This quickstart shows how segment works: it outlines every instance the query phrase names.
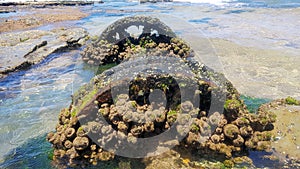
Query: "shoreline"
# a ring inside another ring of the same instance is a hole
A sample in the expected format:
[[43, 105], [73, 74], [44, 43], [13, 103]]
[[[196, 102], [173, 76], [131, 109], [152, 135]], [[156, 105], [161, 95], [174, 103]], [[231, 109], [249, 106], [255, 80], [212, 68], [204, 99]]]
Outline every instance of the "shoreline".
[[37, 5], [52, 6], [76, 6], [93, 5], [95, 2], [102, 3], [104, 2], [100, 0], [101, 1], [34, 1], [16, 2], [0, 2], [0, 7], [7, 6], [33, 6]]

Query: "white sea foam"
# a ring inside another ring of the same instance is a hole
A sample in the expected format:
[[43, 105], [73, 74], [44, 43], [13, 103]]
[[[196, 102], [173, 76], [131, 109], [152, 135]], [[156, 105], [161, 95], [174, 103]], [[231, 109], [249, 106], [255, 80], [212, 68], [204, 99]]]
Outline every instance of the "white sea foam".
[[228, 2], [233, 1], [231, 0], [172, 0], [175, 2], [183, 2], [198, 3], [207, 3], [217, 5], [223, 5]]

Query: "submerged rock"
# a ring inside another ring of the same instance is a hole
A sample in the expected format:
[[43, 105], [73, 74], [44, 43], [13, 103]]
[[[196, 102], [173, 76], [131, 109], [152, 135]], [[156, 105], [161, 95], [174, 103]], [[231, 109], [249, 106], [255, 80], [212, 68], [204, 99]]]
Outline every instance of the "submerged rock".
[[[53, 145], [55, 150], [72, 151], [63, 155], [57, 155], [55, 159], [60, 162], [67, 158], [68, 164], [87, 163], [97, 164], [97, 160], [106, 160], [114, 159], [114, 155], [139, 158], [157, 155], [175, 146], [188, 151], [197, 151], [202, 154], [214, 154], [228, 158], [236, 156], [251, 149], [262, 150], [269, 148], [271, 138], [267, 135], [276, 119], [271, 112], [259, 111], [257, 115], [249, 113], [238, 92], [223, 75], [214, 71], [193, 58], [193, 52], [189, 45], [174, 34], [171, 29], [157, 19], [143, 16], [136, 16], [122, 19], [109, 26], [98, 39], [88, 46], [82, 54], [84, 62], [100, 66], [111, 63], [117, 63], [118, 65], [96, 76], [86, 85], [73, 95], [72, 105], [61, 112], [56, 132], [48, 135], [48, 139]], [[127, 32], [131, 25], [143, 26], [143, 30], [137, 36]], [[61, 133], [65, 133], [67, 140], [52, 141], [61, 137]], [[69, 128], [75, 128], [77, 138], [73, 136], [75, 132]], [[77, 140], [86, 138], [83, 142]], [[79, 119], [74, 124], [74, 119]]]

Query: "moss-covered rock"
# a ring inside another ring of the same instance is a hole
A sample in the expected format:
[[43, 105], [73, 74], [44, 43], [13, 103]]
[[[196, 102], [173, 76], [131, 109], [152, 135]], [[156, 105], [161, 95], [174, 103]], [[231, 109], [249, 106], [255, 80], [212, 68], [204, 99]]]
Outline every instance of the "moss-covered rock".
[[300, 103], [299, 101], [294, 98], [289, 96], [289, 97], [286, 98], [285, 101], [287, 104], [292, 105], [299, 105]]

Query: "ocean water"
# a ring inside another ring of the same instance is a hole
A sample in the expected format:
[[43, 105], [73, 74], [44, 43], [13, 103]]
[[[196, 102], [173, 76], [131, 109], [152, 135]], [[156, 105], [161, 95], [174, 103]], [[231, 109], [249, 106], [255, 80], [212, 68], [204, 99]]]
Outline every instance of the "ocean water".
[[[262, 98], [267, 97], [271, 99], [288, 95], [296, 95], [300, 96], [299, 71], [300, 64], [298, 60], [300, 51], [300, 19], [300, 0], [222, 0], [195, 0], [170, 3], [141, 4], [137, 2], [115, 1], [105, 1], [105, 3], [81, 8], [85, 11], [92, 14], [88, 17], [71, 24], [87, 29], [93, 35], [98, 35], [109, 25], [121, 17], [142, 14], [157, 16], [168, 25], [180, 36], [184, 37], [196, 48], [202, 49], [197, 40], [203, 38], [218, 38], [228, 40], [240, 45], [265, 50], [273, 50], [284, 53], [283, 60], [274, 60], [275, 56], [271, 55], [259, 56], [261, 58], [244, 58], [254, 64], [244, 65], [243, 69], [236, 67], [236, 71], [230, 71], [238, 60], [228, 62], [227, 57], [219, 58], [222, 53], [216, 49], [209, 49], [210, 54], [215, 56], [210, 58], [202, 58], [206, 64], [218, 67], [237, 85], [242, 92], [257, 91], [250, 86], [238, 84], [250, 79], [254, 80], [258, 88], [272, 86], [269, 93], [260, 92]], [[9, 74], [6, 78], [0, 80], [0, 168], [55, 168], [48, 157], [52, 146], [45, 141], [45, 133], [54, 130], [60, 109], [67, 107], [70, 103], [72, 94], [81, 86], [89, 81], [96, 73], [80, 61], [79, 50], [56, 53], [50, 56], [43, 62], [28, 69]], [[272, 162], [261, 158], [253, 152], [251, 156], [258, 167], [273, 167]], [[250, 105], [255, 105], [263, 103], [264, 99], [246, 102]], [[51, 29], [54, 25], [47, 25], [38, 29]], [[0, 14], [0, 18], [5, 18], [7, 14]], [[214, 65], [217, 58], [220, 64]], [[252, 69], [260, 69], [256, 72], [251, 72]], [[214, 46], [212, 41], [204, 41], [209, 43]], [[68, 22], [58, 24], [68, 24]], [[241, 72], [245, 74], [241, 77]]]
[[300, 1], [298, 0], [176, 0], [174, 1], [183, 2], [198, 3], [203, 3], [216, 5], [223, 6], [233, 6], [238, 7], [236, 6], [250, 7], [254, 7], [261, 8], [259, 7], [270, 8], [292, 8], [299, 7], [300, 5]]

